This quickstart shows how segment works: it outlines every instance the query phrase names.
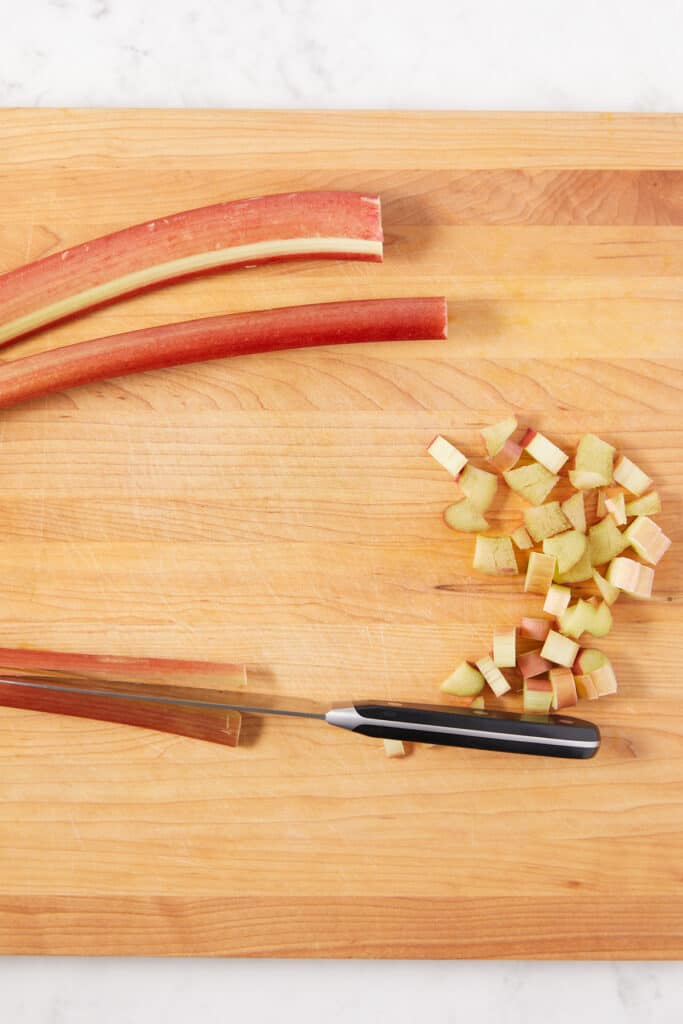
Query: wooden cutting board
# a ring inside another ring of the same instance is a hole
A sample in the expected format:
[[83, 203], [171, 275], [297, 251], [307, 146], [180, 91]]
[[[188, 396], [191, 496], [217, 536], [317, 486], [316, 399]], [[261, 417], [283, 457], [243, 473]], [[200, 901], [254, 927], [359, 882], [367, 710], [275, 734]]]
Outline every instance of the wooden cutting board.
[[[539, 599], [520, 595], [520, 584], [475, 577], [470, 568], [472, 541], [447, 531], [440, 518], [454, 487], [424, 451], [438, 430], [473, 455], [482, 452], [478, 429], [512, 411], [566, 447], [593, 430], [629, 454], [656, 479], [665, 507], [660, 522], [677, 543], [658, 569], [652, 602], [619, 601], [606, 647], [619, 673], [620, 694], [580, 708], [603, 729], [603, 748], [595, 761], [580, 763], [416, 747], [404, 761], [385, 759], [380, 744], [308, 722], [249, 721], [239, 750], [129, 727], [0, 708], [0, 951], [17, 953], [282, 955], [343, 957], [674, 958], [683, 953], [683, 705], [681, 603], [683, 456], [683, 117], [665, 116], [99, 111], [23, 111], [0, 113], [0, 270], [129, 224], [220, 200], [290, 189], [351, 188], [381, 192], [386, 233], [384, 265], [311, 263], [214, 274], [120, 302], [6, 349], [5, 358], [107, 333], [214, 313], [312, 301], [410, 294], [447, 294], [451, 313], [449, 341], [279, 353], [146, 374], [51, 397], [0, 415], [0, 615], [3, 645], [247, 661], [254, 687], [326, 699], [364, 696], [438, 701], [437, 685], [459, 660], [487, 652], [493, 626], [539, 610]], [[495, 522], [506, 531], [520, 520], [520, 506], [509, 500]]]

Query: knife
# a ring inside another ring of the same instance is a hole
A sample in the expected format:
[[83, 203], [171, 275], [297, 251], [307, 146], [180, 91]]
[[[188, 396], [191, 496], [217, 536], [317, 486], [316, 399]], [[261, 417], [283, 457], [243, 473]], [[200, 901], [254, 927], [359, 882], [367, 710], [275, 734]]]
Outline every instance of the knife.
[[316, 720], [360, 735], [442, 745], [569, 758], [591, 758], [600, 747], [600, 732], [594, 724], [568, 715], [544, 715], [450, 707], [443, 705], [366, 700], [331, 706], [300, 698], [286, 698], [271, 694], [250, 694], [247, 702], [244, 692], [226, 690], [90, 679], [76, 675], [57, 673], [42, 675], [1, 673], [0, 685], [19, 688], [26, 692], [44, 691], [79, 696], [143, 702], [148, 704], [293, 717]]

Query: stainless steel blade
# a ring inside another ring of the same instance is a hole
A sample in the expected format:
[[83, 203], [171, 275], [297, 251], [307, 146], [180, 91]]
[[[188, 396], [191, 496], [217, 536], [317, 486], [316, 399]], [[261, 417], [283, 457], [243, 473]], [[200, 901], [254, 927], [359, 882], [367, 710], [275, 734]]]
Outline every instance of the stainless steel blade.
[[259, 714], [267, 714], [320, 719], [324, 719], [327, 708], [314, 701], [299, 698], [283, 697], [273, 694], [259, 694], [217, 689], [143, 684], [113, 680], [93, 680], [75, 675], [71, 676], [20, 674], [2, 672], [0, 676], [0, 685], [15, 686], [19, 688], [66, 693], [78, 695], [138, 701], [160, 704], [208, 708]]

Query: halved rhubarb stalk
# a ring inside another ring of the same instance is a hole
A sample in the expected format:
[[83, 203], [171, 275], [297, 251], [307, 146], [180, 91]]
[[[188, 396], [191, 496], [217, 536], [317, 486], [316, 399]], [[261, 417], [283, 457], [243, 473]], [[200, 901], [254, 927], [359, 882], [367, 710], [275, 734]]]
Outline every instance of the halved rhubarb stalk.
[[323, 191], [286, 193], [222, 203], [188, 211], [133, 226], [62, 251], [0, 276], [0, 344], [93, 306], [169, 280], [218, 268], [241, 267], [276, 261], [311, 258], [342, 258], [382, 261], [382, 233], [379, 197], [352, 192]]
[[25, 357], [0, 366], [0, 408], [78, 385], [130, 373], [225, 357], [312, 346], [381, 341], [444, 339], [447, 331], [446, 301], [442, 298], [395, 298], [315, 304], [212, 317], [146, 329], [88, 341]]

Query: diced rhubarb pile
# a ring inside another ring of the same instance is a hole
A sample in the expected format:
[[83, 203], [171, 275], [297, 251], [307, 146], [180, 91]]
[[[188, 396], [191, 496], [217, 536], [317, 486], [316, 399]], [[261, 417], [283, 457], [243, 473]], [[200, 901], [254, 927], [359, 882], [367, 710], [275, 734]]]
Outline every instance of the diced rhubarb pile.
[[[476, 534], [473, 569], [490, 575], [517, 576], [524, 570], [524, 591], [543, 599], [539, 617], [524, 616], [518, 624], [495, 628], [490, 652], [476, 660], [462, 662], [441, 685], [441, 691], [467, 705], [482, 700], [487, 688], [496, 698], [521, 689], [524, 711], [543, 714], [617, 692], [616, 676], [607, 655], [586, 643], [609, 634], [613, 624], [612, 606], [623, 593], [640, 600], [652, 596], [655, 568], [672, 543], [652, 517], [661, 512], [661, 502], [649, 476], [623, 453], [615, 460], [615, 447], [593, 434], [582, 436], [565, 479], [574, 491], [564, 501], [551, 498], [570, 455], [538, 431], [519, 428], [514, 415], [481, 431], [489, 469], [479, 468], [446, 438], [438, 436], [428, 450], [455, 479], [460, 497], [444, 511], [444, 523], [453, 530]], [[500, 478], [528, 503], [521, 523], [508, 535], [490, 535], [486, 514], [495, 499]], [[585, 584], [597, 593], [573, 593], [573, 584]], [[518, 557], [527, 562], [521, 571]]]

